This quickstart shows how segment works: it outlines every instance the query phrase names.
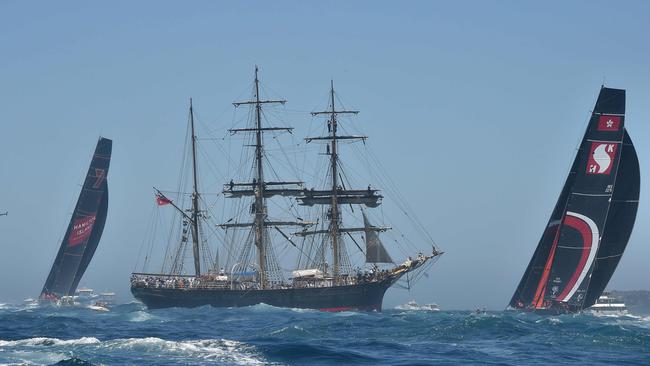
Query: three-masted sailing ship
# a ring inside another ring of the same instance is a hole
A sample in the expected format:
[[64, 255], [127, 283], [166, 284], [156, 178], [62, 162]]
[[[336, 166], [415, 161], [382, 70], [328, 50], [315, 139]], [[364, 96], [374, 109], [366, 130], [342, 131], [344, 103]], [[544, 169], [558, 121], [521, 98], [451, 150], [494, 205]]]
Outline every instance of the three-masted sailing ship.
[[105, 138], [99, 138], [84, 183], [69, 224], [50, 272], [44, 285], [40, 296], [41, 300], [58, 300], [62, 297], [74, 295], [78, 285], [90, 262], [99, 244], [106, 220], [108, 208], [108, 189], [107, 178], [112, 150], [112, 140]]
[[562, 191], [535, 252], [509, 304], [510, 308], [541, 313], [567, 313], [578, 312], [593, 305], [602, 294], [615, 270], [626, 247], [634, 225], [639, 201], [640, 179], [639, 164], [634, 146], [625, 127], [625, 90], [602, 87], [585, 133]]
[[[293, 132], [291, 127], [267, 125], [266, 108], [287, 102], [280, 99], [263, 99], [260, 95], [260, 83], [256, 66], [252, 99], [234, 103], [235, 107], [249, 107], [248, 123], [245, 127], [229, 129], [230, 135], [243, 135], [246, 141], [245, 148], [252, 149], [252, 164], [238, 172], [243, 178], [224, 184], [221, 195], [235, 203], [236, 217], [219, 224], [221, 250], [214, 257], [206, 247], [207, 236], [213, 236], [214, 225], [206, 224], [206, 219], [212, 216], [199, 187], [197, 172], [197, 140], [192, 102], [189, 109], [190, 162], [192, 173], [189, 209], [185, 209], [182, 202], [170, 198], [168, 193], [156, 190], [157, 204], [173, 207], [181, 218], [180, 239], [171, 254], [166, 257], [167, 269], [157, 273], [137, 272], [131, 276], [131, 293], [149, 308], [214, 306], [219, 307], [239, 307], [263, 303], [279, 307], [306, 308], [330, 311], [359, 310], [381, 310], [384, 293], [405, 275], [412, 281], [421, 274], [442, 254], [431, 241], [432, 250], [396, 265], [378, 236], [391, 228], [372, 225], [367, 210], [380, 206], [383, 197], [380, 191], [370, 186], [361, 190], [347, 187], [340, 157], [340, 142], [365, 141], [365, 136], [341, 133], [340, 118], [346, 115], [356, 115], [358, 111], [337, 108], [333, 82], [329, 92], [329, 106], [326, 110], [310, 113], [316, 118], [324, 117], [327, 127], [325, 135], [305, 138], [305, 143], [322, 142], [326, 147], [324, 155], [328, 158], [326, 178], [322, 187], [307, 188], [303, 181], [279, 179], [275, 171], [266, 165], [270, 159], [264, 136], [271, 133], [275, 142], [278, 133]], [[298, 263], [287, 280], [278, 255], [279, 240], [297, 253]], [[354, 269], [347, 249], [353, 244], [363, 255], [366, 263]], [[349, 226], [343, 222], [344, 209], [354, 213], [363, 225]], [[184, 273], [183, 255], [190, 246], [194, 273]], [[304, 220], [294, 212], [298, 208], [316, 211], [316, 221]], [[271, 211], [271, 206], [280, 206], [281, 214], [294, 213], [292, 218], [281, 217]], [[278, 204], [277, 199], [290, 200], [286, 205]], [[365, 240], [365, 248], [358, 244]]]

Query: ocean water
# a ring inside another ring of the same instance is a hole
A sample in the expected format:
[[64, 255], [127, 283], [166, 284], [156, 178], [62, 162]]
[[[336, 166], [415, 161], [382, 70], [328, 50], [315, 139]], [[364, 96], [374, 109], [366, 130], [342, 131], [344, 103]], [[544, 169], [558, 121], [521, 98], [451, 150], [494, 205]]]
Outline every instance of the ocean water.
[[212, 308], [148, 310], [138, 303], [115, 306], [110, 312], [102, 313], [84, 308], [57, 309], [52, 307], [31, 307], [0, 304], [0, 365], [333, 365], [544, 365], [548, 364], [595, 365], [650, 365], [650, 318], [629, 316], [617, 317], [597, 317], [588, 315], [538, 316], [530, 314], [503, 312], [490, 312], [478, 315], [462, 311], [447, 311], [435, 312], [388, 309], [380, 313], [331, 313], [292, 309], [283, 309], [262, 305], [245, 308], [221, 309]]

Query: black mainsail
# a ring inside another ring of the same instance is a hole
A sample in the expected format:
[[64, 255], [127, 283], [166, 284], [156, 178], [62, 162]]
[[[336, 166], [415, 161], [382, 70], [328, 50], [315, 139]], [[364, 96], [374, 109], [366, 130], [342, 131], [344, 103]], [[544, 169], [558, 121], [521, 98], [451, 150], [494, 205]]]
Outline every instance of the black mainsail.
[[606, 223], [606, 229], [601, 240], [607, 245], [601, 245], [597, 254], [588, 291], [584, 303], [584, 307], [592, 306], [603, 292], [615, 270], [626, 247], [633, 228], [639, 203], [640, 183], [640, 177], [639, 164], [636, 151], [627, 131], [625, 131], [623, 140], [621, 160], [618, 169], [618, 176]]
[[77, 287], [98, 246], [106, 220], [108, 204], [108, 194], [107, 177], [112, 149], [112, 139], [100, 138], [98, 142], [87, 174], [70, 222], [51, 270], [41, 293], [41, 299], [54, 299], [73, 294]]
[[640, 180], [638, 159], [632, 142], [624, 126], [625, 115], [625, 90], [602, 87], [601, 91], [576, 157], [545, 231], [510, 303], [512, 308], [545, 311], [578, 311], [592, 305], [605, 288], [621, 257], [631, 234], [638, 206]]

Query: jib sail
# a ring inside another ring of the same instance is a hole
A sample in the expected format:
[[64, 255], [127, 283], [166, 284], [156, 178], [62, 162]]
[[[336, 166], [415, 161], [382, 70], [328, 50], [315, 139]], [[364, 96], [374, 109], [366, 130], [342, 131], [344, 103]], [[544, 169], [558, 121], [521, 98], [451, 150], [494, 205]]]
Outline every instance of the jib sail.
[[364, 229], [365, 233], [366, 251], [366, 263], [393, 263], [392, 259], [383, 245], [380, 239], [375, 227], [371, 225], [366, 216], [363, 212]]
[[635, 151], [624, 127], [625, 91], [602, 87], [600, 94], [578, 152], [550, 220], [533, 257], [510, 303], [513, 308], [531, 308], [542, 309], [561, 304], [569, 309], [579, 309], [589, 306], [592, 298], [598, 298], [609, 280], [630, 236], [638, 203], [639, 169]]
[[99, 243], [103, 230], [107, 214], [108, 202], [108, 195], [107, 176], [109, 168], [112, 148], [112, 139], [100, 138], [97, 145], [79, 197], [70, 222], [51, 270], [41, 293], [41, 298], [56, 298], [74, 293]]

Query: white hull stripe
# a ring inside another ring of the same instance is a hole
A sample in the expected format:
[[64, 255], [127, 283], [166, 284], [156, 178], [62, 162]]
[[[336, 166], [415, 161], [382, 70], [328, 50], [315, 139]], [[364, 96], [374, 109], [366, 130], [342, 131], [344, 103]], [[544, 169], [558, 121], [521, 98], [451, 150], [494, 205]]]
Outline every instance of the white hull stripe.
[[595, 222], [588, 217], [575, 212], [571, 212], [567, 211], [567, 216], [572, 216], [581, 220], [586, 223], [589, 227], [592, 235], [590, 249], [588, 257], [586, 262], [582, 269], [580, 275], [569, 292], [564, 298], [560, 299], [560, 301], [566, 302], [573, 296], [583, 282], [585, 278], [589, 272], [592, 265], [595, 259], [597, 250], [599, 245], [599, 231], [597, 226]]

